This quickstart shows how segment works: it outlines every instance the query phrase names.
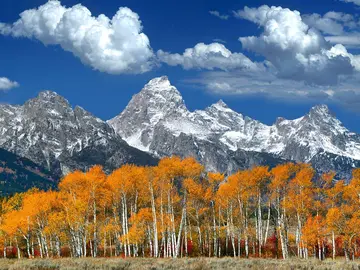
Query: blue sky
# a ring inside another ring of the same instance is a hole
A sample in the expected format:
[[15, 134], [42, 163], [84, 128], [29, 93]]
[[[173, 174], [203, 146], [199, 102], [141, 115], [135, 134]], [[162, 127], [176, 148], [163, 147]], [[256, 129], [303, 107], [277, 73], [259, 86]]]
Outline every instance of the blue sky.
[[[105, 48], [117, 48], [116, 52], [105, 60], [97, 34], [83, 40], [71, 39], [71, 31], [77, 27], [74, 23], [64, 24], [55, 34], [42, 26], [53, 21], [37, 10], [39, 6], [50, 4], [45, 0], [2, 0], [0, 5], [0, 48], [0, 78], [9, 78], [2, 86], [0, 81], [0, 101], [19, 105], [42, 90], [53, 90], [64, 96], [74, 105], [79, 105], [105, 120], [109, 119], [120, 113], [135, 93], [139, 92], [145, 83], [154, 77], [166, 75], [182, 94], [189, 109], [202, 109], [221, 98], [236, 111], [269, 124], [273, 123], [278, 115], [291, 119], [304, 115], [314, 104], [327, 103], [348, 129], [360, 132], [359, 118], [360, 114], [360, 62], [358, 58], [360, 45], [359, 0], [345, 2], [332, 0], [302, 1], [204, 1], [133, 1], [63, 0], [54, 9], [57, 13], [59, 9], [69, 10], [79, 3], [90, 11], [91, 16], [87, 12], [71, 14], [80, 26], [92, 24], [101, 13], [111, 19], [122, 6], [130, 9], [122, 9], [121, 29], [115, 41], [111, 41]], [[36, 21], [23, 16], [22, 24], [12, 25], [20, 18], [19, 13], [33, 8]], [[143, 42], [138, 47], [128, 49], [140, 38]], [[271, 21], [264, 20], [264, 13], [271, 14]], [[209, 11], [217, 11], [222, 18], [212, 15]], [[191, 53], [182, 55], [188, 47]], [[113, 31], [112, 25], [103, 29]], [[273, 32], [274, 22], [278, 30]], [[266, 4], [268, 8], [259, 8]], [[126, 20], [131, 17], [131, 24]], [[125, 65], [118, 66], [119, 61]]]

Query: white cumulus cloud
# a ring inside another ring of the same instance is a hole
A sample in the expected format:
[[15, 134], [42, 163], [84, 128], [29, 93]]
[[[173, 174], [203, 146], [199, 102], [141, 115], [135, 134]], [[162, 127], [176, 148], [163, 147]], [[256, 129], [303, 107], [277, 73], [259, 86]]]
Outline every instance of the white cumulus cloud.
[[358, 29], [360, 25], [358, 19], [353, 16], [353, 15], [340, 12], [331, 11], [326, 13], [327, 14], [321, 15], [316, 13], [312, 14], [308, 14], [302, 15], [303, 21], [309, 26], [315, 28], [324, 34], [324, 38], [332, 44], [341, 44], [348, 48], [356, 48], [360, 46]]
[[270, 7], [265, 5], [258, 8], [250, 8], [246, 7], [235, 14], [237, 17], [248, 20], [257, 24], [263, 28], [263, 32], [258, 36], [239, 37], [239, 39], [244, 49], [257, 53], [265, 57], [277, 70], [277, 76], [281, 78], [303, 81], [309, 84], [322, 85], [330, 85], [337, 84], [340, 76], [352, 74], [355, 69], [354, 62], [349, 54], [343, 45], [341, 49], [332, 47], [325, 39], [317, 29], [309, 27], [303, 20], [300, 13], [286, 8], [278, 7]]
[[357, 23], [352, 15], [339, 12], [329, 12], [323, 15], [315, 13], [311, 14], [306, 14], [302, 16], [303, 21], [309, 26], [317, 29], [325, 34], [335, 35], [339, 35], [344, 33], [344, 27], [352, 29], [356, 27]]
[[218, 69], [222, 70], [247, 69], [255, 70], [262, 67], [261, 65], [253, 62], [247, 57], [241, 53], [233, 53], [224, 46], [223, 44], [217, 43], [206, 44], [202, 43], [198, 43], [192, 48], [187, 48], [183, 54], [174, 53], [176, 54], [165, 52], [160, 49], [157, 53], [159, 61], [163, 62], [171, 66], [175, 66], [179, 65], [186, 69], [205, 69], [209, 70]]
[[71, 52], [85, 64], [90, 66], [97, 70], [111, 74], [132, 73], [142, 73], [148, 71], [152, 68], [154, 55], [148, 38], [142, 31], [142, 24], [138, 14], [126, 7], [121, 7], [113, 17], [109, 18], [102, 14], [96, 17], [92, 16], [91, 11], [81, 4], [68, 8], [62, 5], [60, 1], [56, 0], [50, 0], [49, 2], [35, 9], [26, 10], [20, 14], [20, 19], [12, 24], [0, 23], [0, 33], [4, 35], [9, 35], [16, 37], [34, 38], [40, 41], [46, 45], [59, 45], [65, 50]]
[[[323, 32], [326, 33], [332, 34], [332, 32], [343, 32], [337, 29], [341, 27], [343, 31], [344, 28], [351, 29], [358, 27], [359, 23], [357, 19], [353, 15], [341, 12], [330, 11], [322, 15], [316, 13], [303, 15], [302, 17], [305, 23], [309, 25], [310, 27], [314, 27]], [[334, 27], [335, 29], [331, 31], [330, 27]], [[328, 24], [327, 26], [324, 24]]]
[[11, 89], [19, 86], [19, 83], [15, 81], [11, 81], [11, 80], [5, 77], [0, 77], [0, 90], [4, 91], [9, 90]]

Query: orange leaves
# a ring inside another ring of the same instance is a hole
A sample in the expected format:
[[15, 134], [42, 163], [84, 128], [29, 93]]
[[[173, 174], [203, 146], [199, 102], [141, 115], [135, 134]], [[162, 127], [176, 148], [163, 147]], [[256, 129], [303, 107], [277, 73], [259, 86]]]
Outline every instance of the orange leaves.
[[[31, 190], [26, 193], [22, 193], [21, 204], [16, 207], [12, 208], [7, 207], [7, 213], [3, 217], [4, 222], [3, 223], [2, 229], [11, 235], [15, 234], [16, 232], [20, 232], [25, 234], [28, 230], [30, 226], [39, 226], [39, 224], [45, 226], [47, 223], [47, 217], [51, 212], [54, 208], [57, 203], [57, 193], [50, 191], [46, 192], [42, 191]], [[10, 204], [10, 205], [14, 203], [14, 199], [18, 200], [19, 196], [15, 196], [6, 203]]]
[[360, 181], [360, 168], [357, 168], [353, 170], [353, 175], [352, 173], [353, 177], [353, 180], [357, 180]]
[[2, 213], [6, 213], [14, 210], [18, 210], [21, 209], [22, 205], [23, 198], [25, 194], [26, 193], [17, 193], [8, 199], [5, 199], [2, 203], [1, 210], [2, 208]]
[[360, 217], [358, 213], [354, 215], [350, 219], [346, 221], [346, 234], [350, 236], [348, 237], [353, 237], [360, 234]]
[[205, 192], [204, 197], [205, 200], [210, 201], [213, 197], [214, 194], [212, 188], [210, 187], [208, 187]]
[[170, 157], [162, 159], [157, 167], [142, 167], [131, 165], [125, 165], [106, 175], [101, 166], [94, 166], [85, 172], [75, 171], [64, 177], [59, 185], [59, 191], [44, 191], [35, 190], [1, 201], [0, 241], [17, 239], [24, 246], [24, 238], [29, 243], [37, 242], [37, 237], [42, 237], [43, 241], [71, 247], [75, 253], [83, 249], [81, 254], [74, 253], [74, 256], [84, 256], [87, 247], [91, 243], [93, 250], [102, 245], [111, 249], [116, 247], [117, 256], [122, 252], [127, 252], [127, 256], [136, 256], [150, 248], [152, 256], [175, 256], [176, 250], [186, 252], [183, 245], [191, 238], [198, 251], [201, 255], [225, 253], [222, 246], [228, 238], [228, 251], [236, 246], [236, 242], [245, 244], [249, 249], [259, 247], [258, 254], [266, 245], [267, 237], [275, 230], [279, 238], [279, 245], [284, 251], [288, 247], [306, 248], [323, 245], [333, 236], [344, 240], [344, 246], [350, 247], [356, 244], [354, 237], [360, 234], [360, 169], [354, 170], [353, 179], [348, 185], [343, 181], [334, 182], [335, 172], [328, 172], [314, 182], [314, 171], [309, 165], [288, 163], [277, 166], [269, 171], [269, 167], [261, 166], [239, 171], [227, 177], [223, 174], [214, 172], [204, 173], [204, 167], [193, 158]]
[[3, 223], [0, 227], [0, 229], [6, 233], [8, 235], [12, 237], [17, 233], [22, 230], [26, 230], [27, 217], [20, 211], [18, 211], [14, 210], [5, 214], [3, 217], [4, 222]]
[[346, 186], [344, 190], [344, 195], [345, 199], [350, 200], [354, 206], [355, 207], [358, 209], [360, 206], [360, 169], [355, 169], [353, 172], [353, 177], [349, 184], [349, 185]]
[[156, 173], [159, 178], [168, 179], [166, 180], [171, 181], [177, 178], [181, 178], [182, 179], [187, 178], [191, 178], [196, 179], [200, 177], [204, 169], [204, 167], [197, 162], [194, 158], [189, 158], [181, 159], [176, 156], [171, 157], [166, 157], [161, 160], [156, 168]]
[[183, 185], [184, 187], [187, 191], [189, 195], [190, 196], [196, 198], [202, 198], [204, 195], [204, 189], [202, 185], [197, 183], [191, 178], [187, 178], [183, 180]]
[[330, 171], [330, 172], [322, 174], [321, 178], [324, 182], [324, 187], [332, 186], [331, 185], [336, 175], [336, 172]]
[[157, 172], [158, 176], [160, 176], [164, 177], [168, 179], [173, 179], [182, 174], [182, 168], [181, 164], [182, 162], [180, 158], [176, 156], [172, 156], [174, 157], [166, 157], [160, 160], [160, 161], [157, 167]]
[[147, 229], [151, 226], [152, 222], [152, 213], [150, 208], [141, 208], [138, 213], [134, 213], [130, 218], [129, 221], [132, 225], [127, 236], [129, 239], [130, 243], [134, 243], [133, 244], [141, 242], [145, 239], [145, 233]]
[[106, 181], [107, 177], [103, 170], [104, 169], [100, 166], [95, 166], [91, 168], [90, 168], [88, 172], [86, 172], [85, 177], [86, 177], [87, 187], [85, 187], [89, 190], [90, 196], [91, 196], [93, 200], [97, 200], [98, 204], [102, 206], [103, 206], [107, 203], [109, 203], [109, 194]]
[[306, 164], [299, 164], [298, 167], [298, 169], [294, 178], [291, 182], [291, 185], [300, 187], [304, 188], [308, 188], [312, 187], [312, 180], [315, 174], [315, 172], [313, 168], [310, 165]]
[[73, 171], [75, 172], [70, 173], [63, 178], [59, 184], [59, 189], [62, 191], [73, 194], [74, 196], [79, 195], [81, 194], [86, 186], [87, 183], [86, 178], [84, 173], [80, 171]]
[[204, 166], [203, 166], [197, 162], [194, 158], [186, 158], [181, 161], [182, 170], [182, 176], [186, 178], [192, 178], [194, 179], [199, 178], [202, 173], [204, 169]]
[[235, 200], [239, 200], [246, 204], [252, 200], [253, 201], [259, 202], [259, 198], [266, 194], [264, 190], [263, 190], [266, 186], [266, 184], [270, 178], [270, 174], [267, 166], [261, 166], [257, 167], [254, 167], [251, 169], [243, 171], [239, 171], [232, 175], [228, 176], [227, 186], [222, 188], [222, 184], [219, 189], [220, 192], [220, 188], [225, 189], [228, 196], [233, 196]]
[[223, 181], [224, 179], [224, 175], [220, 173], [216, 172], [217, 173], [211, 172], [210, 171], [207, 175], [207, 178], [210, 184], [213, 185], [217, 185]]
[[272, 169], [271, 172], [272, 182], [271, 180], [270, 188], [273, 190], [277, 190], [285, 188], [290, 178], [294, 171], [294, 166], [296, 166], [292, 163], [289, 163], [285, 164], [279, 165]]
[[100, 192], [100, 191], [104, 190], [105, 180], [106, 182], [106, 176], [101, 166], [94, 166], [84, 173], [79, 171], [72, 172], [63, 178], [59, 185], [60, 191], [70, 194], [76, 199], [77, 196], [80, 200], [88, 201], [91, 197], [95, 197], [95, 194]]
[[313, 169], [308, 165], [304, 164], [300, 164], [296, 173], [295, 177], [291, 180], [289, 184], [288, 201], [289, 205], [287, 206], [301, 216], [306, 216], [306, 215], [312, 207], [313, 203], [313, 194], [314, 190], [312, 181], [315, 173]]
[[263, 185], [264, 185], [266, 180], [270, 177], [270, 174], [267, 166], [256, 166], [258, 167], [254, 167], [248, 172], [250, 173], [249, 176], [248, 181], [251, 181], [251, 184], [259, 188]]
[[331, 206], [332, 207], [339, 205], [340, 205], [343, 200], [343, 197], [345, 189], [345, 184], [344, 180], [339, 180], [341, 181], [337, 181], [331, 188], [327, 188], [325, 191], [326, 201], [327, 205]]
[[249, 182], [250, 175], [250, 171], [248, 170], [246, 171], [239, 171], [234, 174], [229, 176], [228, 178], [228, 182], [231, 187], [231, 188], [238, 198], [242, 201], [247, 202], [252, 195], [254, 191], [252, 187], [250, 180]]
[[330, 230], [335, 232], [338, 234], [342, 233], [345, 228], [346, 218], [343, 209], [341, 209], [336, 207], [334, 208], [330, 208], [327, 213], [326, 216], [326, 225]]
[[307, 247], [313, 247], [315, 246], [321, 241], [325, 238], [327, 233], [325, 229], [325, 222], [321, 216], [317, 216], [313, 217], [310, 216], [306, 221], [303, 228], [302, 233], [302, 239]]
[[150, 208], [141, 208], [138, 213], [134, 213], [130, 218], [130, 223], [135, 224], [139, 224], [143, 226], [152, 222], [152, 213]]
[[23, 211], [24, 211], [30, 215], [36, 215], [40, 216], [50, 212], [57, 205], [57, 201], [58, 197], [56, 192], [50, 191], [46, 192], [43, 191], [30, 194], [25, 194], [23, 201]]
[[225, 177], [224, 176], [223, 174], [211, 172], [208, 172], [207, 177], [208, 186], [207, 187], [204, 194], [204, 199], [208, 201], [208, 202], [216, 200], [215, 199], [216, 188], [223, 182]]
[[139, 167], [132, 165], [125, 165], [120, 168], [116, 170], [109, 176], [107, 181], [110, 186], [111, 190], [116, 193], [125, 194], [133, 192], [138, 188], [144, 187], [145, 183], [145, 172], [144, 168]]
[[216, 201], [221, 207], [226, 208], [229, 206], [229, 202], [230, 202], [233, 196], [233, 190], [230, 184], [228, 183], [223, 183], [225, 184], [221, 184], [217, 192], [216, 197]]

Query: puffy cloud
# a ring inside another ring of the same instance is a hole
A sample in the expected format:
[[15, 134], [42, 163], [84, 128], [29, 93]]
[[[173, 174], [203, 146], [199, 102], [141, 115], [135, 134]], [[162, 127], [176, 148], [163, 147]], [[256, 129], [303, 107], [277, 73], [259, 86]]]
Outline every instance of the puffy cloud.
[[328, 12], [322, 17], [331, 19], [342, 22], [347, 26], [350, 27], [355, 27], [357, 24], [353, 15], [341, 12], [329, 11], [331, 12]]
[[[264, 97], [296, 102], [319, 102], [336, 103], [350, 109], [360, 111], [360, 73], [355, 71], [360, 71], [360, 56], [352, 54], [343, 46], [355, 41], [350, 40], [343, 45], [335, 39], [348, 34], [359, 25], [353, 16], [338, 12], [329, 12], [323, 15], [314, 14], [301, 16], [299, 12], [279, 7], [263, 6], [259, 8], [246, 8], [235, 13], [236, 17], [248, 20], [259, 25], [262, 29], [260, 35], [240, 38], [243, 48], [263, 56], [265, 60], [261, 63], [255, 63], [245, 56], [256, 68], [244, 68], [243, 61], [233, 69], [217, 63], [216, 68], [222, 70], [208, 71], [198, 74], [196, 78], [184, 80], [185, 83], [195, 84], [206, 89], [211, 92], [222, 95], [260, 95]], [[172, 65], [180, 65], [187, 69], [194, 68], [206, 69], [205, 60], [212, 59], [212, 50], [209, 55], [200, 50], [196, 50], [196, 46], [187, 50], [182, 54], [174, 54], [164, 53], [168, 58], [162, 61]], [[222, 50], [218, 50], [216, 55], [222, 59], [236, 53], [223, 53], [225, 46]], [[358, 35], [354, 32], [353, 39]], [[324, 38], [323, 34], [331, 35]]]
[[[324, 34], [330, 35], [329, 37], [325, 37], [326, 40], [332, 40], [332, 36], [342, 36], [354, 35], [351, 33], [354, 29], [358, 28], [359, 24], [357, 20], [355, 19], [353, 15], [340, 12], [329, 11], [322, 16], [316, 13], [310, 14], [306, 14], [302, 16], [303, 21], [309, 26], [315, 28]], [[341, 44], [346, 45], [340, 42], [336, 42]]]
[[261, 68], [261, 64], [254, 63], [251, 60], [241, 53], [233, 53], [224, 46], [223, 44], [217, 43], [206, 44], [202, 43], [198, 43], [192, 48], [187, 48], [183, 54], [173, 54], [159, 50], [157, 54], [159, 61], [163, 62], [171, 66], [175, 66], [179, 65], [186, 69], [206, 69], [210, 70], [217, 69], [225, 70], [242, 69], [246, 69], [255, 70]]
[[345, 58], [349, 58], [352, 65], [356, 71], [360, 71], [360, 55], [354, 55], [348, 52], [345, 47], [341, 44], [337, 44], [334, 46], [329, 50], [325, 52], [328, 57], [337, 57], [341, 56]]
[[65, 50], [71, 52], [85, 64], [90, 66], [97, 70], [111, 74], [132, 73], [142, 73], [148, 71], [152, 68], [154, 55], [148, 38], [142, 31], [142, 25], [138, 15], [130, 9], [122, 6], [111, 19], [102, 14], [97, 17], [92, 16], [91, 12], [84, 6], [79, 4], [69, 8], [61, 5], [60, 1], [56, 0], [48, 0], [50, 1], [36, 9], [26, 10], [20, 14], [20, 19], [12, 24], [0, 23], [0, 33], [4, 35], [10, 35], [17, 37], [35, 38], [45, 44], [59, 45]]
[[311, 27], [315, 28], [325, 34], [325, 40], [329, 41], [332, 44], [341, 44], [348, 48], [357, 48], [360, 44], [359, 35], [360, 34], [354, 31], [359, 28], [359, 22], [355, 19], [353, 15], [348, 14], [340, 12], [330, 11], [332, 12], [328, 12], [322, 16], [319, 14], [306, 14], [302, 16], [304, 22]]
[[303, 18], [304, 22], [308, 25], [317, 29], [325, 34], [338, 35], [342, 34], [344, 31], [342, 24], [336, 21], [329, 18], [322, 18], [321, 15], [317, 14], [313, 14], [309, 15], [304, 15]]
[[337, 48], [333, 49], [317, 29], [311, 28], [303, 21], [300, 13], [286, 8], [278, 7], [270, 7], [265, 5], [258, 8], [246, 8], [235, 13], [236, 17], [248, 20], [257, 24], [264, 29], [260, 36], [239, 37], [239, 39], [242, 44], [243, 48], [257, 53], [265, 57], [277, 70], [277, 76], [281, 78], [303, 81], [309, 84], [320, 85], [332, 85], [337, 83], [340, 76], [352, 74], [354, 67], [349, 53], [344, 53], [345, 48], [341, 47], [341, 54]]
[[19, 86], [19, 83], [15, 81], [12, 81], [5, 77], [0, 77], [0, 90], [4, 91], [9, 90], [11, 89]]
[[220, 11], [209, 11], [210, 14], [219, 18], [223, 20], [227, 20], [229, 17], [229, 15], [223, 15], [218, 12]]

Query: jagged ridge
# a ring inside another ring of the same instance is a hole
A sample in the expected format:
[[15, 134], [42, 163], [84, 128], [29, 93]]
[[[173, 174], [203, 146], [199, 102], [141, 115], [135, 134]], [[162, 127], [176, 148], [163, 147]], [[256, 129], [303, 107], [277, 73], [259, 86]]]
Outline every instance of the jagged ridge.
[[141, 165], [149, 165], [156, 164], [157, 158], [170, 155], [193, 156], [205, 165], [208, 170], [228, 172], [258, 164], [275, 164], [288, 160], [313, 163], [316, 168], [345, 168], [341, 175], [348, 176], [351, 168], [359, 166], [360, 154], [360, 136], [347, 130], [325, 105], [315, 106], [306, 116], [293, 120], [278, 118], [274, 125], [269, 126], [234, 111], [221, 100], [203, 110], [189, 111], [180, 93], [169, 81], [166, 76], [151, 80], [139, 93], [135, 95], [121, 114], [106, 123], [78, 106], [73, 109], [67, 100], [54, 92], [48, 91], [41, 92], [37, 97], [28, 101], [23, 106], [0, 105], [0, 146], [45, 167], [59, 176], [73, 169], [85, 169], [94, 164], [102, 164], [108, 172], [125, 163], [133, 163]]
[[85, 169], [94, 164], [104, 165], [106, 170], [110, 170], [125, 163], [148, 164], [156, 164], [156, 159], [149, 155], [131, 147], [117, 135], [111, 127], [105, 122], [78, 106], [73, 109], [66, 99], [54, 92], [44, 91], [35, 98], [28, 101], [22, 106], [0, 105], [0, 147], [27, 158], [45, 167], [58, 175], [62, 175], [73, 169]]
[[202, 160], [211, 169], [218, 169], [223, 160], [214, 160], [211, 165], [205, 161], [214, 155], [215, 149], [221, 149], [225, 154], [229, 151], [239, 151], [268, 153], [283, 159], [304, 162], [311, 162], [320, 153], [325, 152], [355, 160], [360, 160], [360, 136], [347, 130], [342, 124], [330, 111], [326, 104], [313, 107], [307, 115], [294, 120], [289, 120], [279, 117], [274, 124], [270, 126], [245, 116], [230, 109], [222, 100], [203, 110], [189, 111], [179, 91], [169, 81], [167, 76], [152, 79], [137, 95], [136, 93], [123, 112], [108, 122], [122, 138], [135, 147], [159, 156], [177, 154], [183, 155], [192, 154]]

